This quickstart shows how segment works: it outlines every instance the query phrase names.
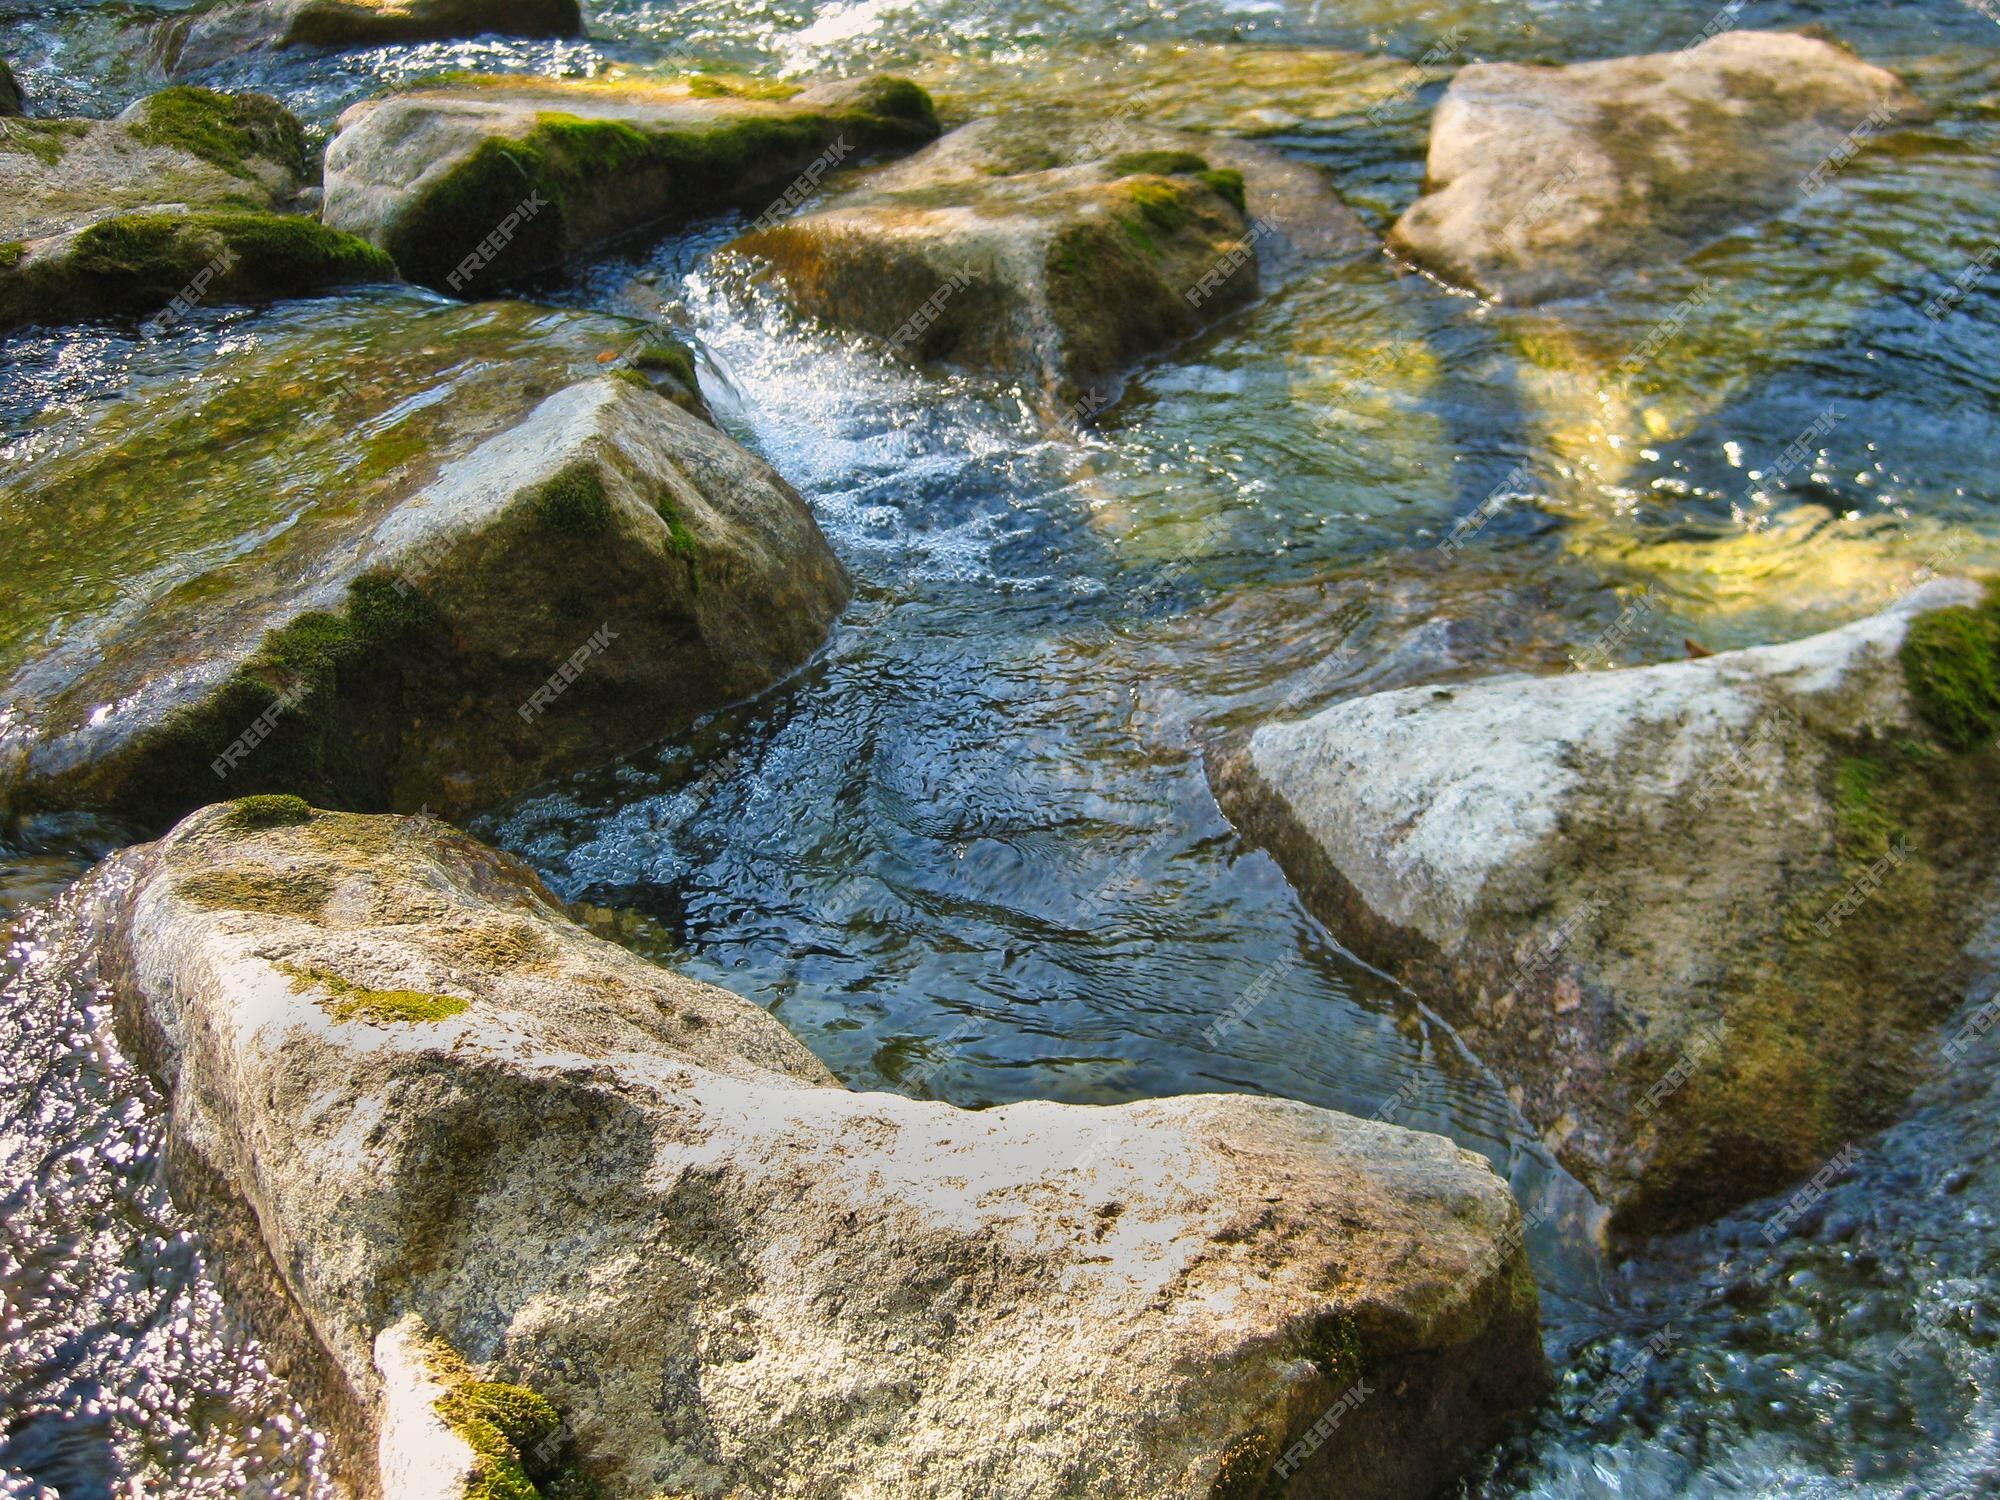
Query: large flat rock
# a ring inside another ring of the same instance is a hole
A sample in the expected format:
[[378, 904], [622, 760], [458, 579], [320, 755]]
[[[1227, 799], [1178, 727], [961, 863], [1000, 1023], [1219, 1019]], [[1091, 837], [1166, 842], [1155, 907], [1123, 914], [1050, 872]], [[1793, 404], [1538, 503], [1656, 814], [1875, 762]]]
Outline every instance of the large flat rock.
[[584, 29], [577, 0], [220, 0], [162, 23], [154, 46], [168, 68], [183, 72], [206, 67], [241, 53], [304, 46], [336, 48], [457, 39], [487, 34], [532, 37], [576, 36]]
[[1026, 378], [1067, 401], [1109, 389], [1134, 361], [1168, 348], [1258, 294], [1261, 272], [1368, 248], [1368, 235], [1318, 172], [1261, 146], [1073, 112], [1047, 109], [976, 121], [904, 161], [874, 171], [819, 209], [755, 226], [734, 248], [768, 263], [792, 300], [811, 315], [888, 340], [908, 357]]
[[177, 304], [259, 301], [351, 283], [395, 279], [395, 265], [376, 248], [289, 211], [310, 177], [302, 126], [268, 96], [181, 87], [138, 101], [113, 120], [0, 119], [0, 331], [26, 324], [54, 325], [107, 314], [158, 314]]
[[197, 386], [162, 379], [40, 440], [45, 455], [0, 500], [9, 518], [3, 547], [22, 592], [0, 619], [0, 663], [11, 671], [0, 721], [0, 796], [14, 811], [77, 808], [121, 814], [156, 828], [220, 793], [296, 790], [343, 807], [465, 813], [561, 770], [610, 758], [767, 686], [814, 651], [846, 597], [846, 578], [800, 496], [762, 462], [652, 389], [636, 367], [601, 376], [605, 359], [644, 363], [646, 329], [626, 321], [509, 304], [465, 307], [391, 292], [299, 313], [210, 366]]
[[1636, 1233], [1682, 1226], [1811, 1173], [1845, 1142], [1888, 1121], [1923, 1064], [1931, 1025], [1953, 1005], [1996, 808], [1993, 750], [1947, 744], [1918, 710], [1898, 656], [1914, 619], [1969, 620], [1972, 585], [1940, 580], [1888, 612], [1804, 641], [1649, 667], [1403, 689], [1340, 703], [1304, 721], [1264, 725], [1218, 759], [1214, 778], [1224, 806], [1248, 836], [1269, 848], [1340, 941], [1409, 981], [1498, 1073], [1568, 1167], [1612, 1210], [1614, 1231]]
[[1778, 211], [1895, 123], [1923, 116], [1923, 107], [1894, 75], [1829, 42], [1790, 33], [1732, 30], [1679, 52], [1560, 66], [1477, 64], [1458, 71], [1435, 111], [1423, 196], [1395, 224], [1390, 247], [1444, 277], [1497, 300], [1529, 303], [1594, 291], [1624, 272], [1673, 262], [1726, 230]]
[[360, 235], [390, 252], [412, 280], [463, 296], [559, 267], [573, 255], [626, 234], [750, 204], [759, 207], [812, 167], [818, 175], [873, 154], [912, 149], [938, 134], [929, 97], [912, 84], [884, 78], [818, 86], [783, 98], [737, 96], [718, 86], [623, 79], [573, 81], [493, 77], [425, 88], [362, 102], [344, 114], [326, 156], [324, 218], [328, 225]]
[[768, 1015], [736, 996], [652, 966], [581, 931], [526, 869], [432, 821], [315, 813], [285, 799], [249, 800], [197, 812], [159, 843], [116, 856], [84, 890], [100, 907], [122, 1031], [167, 1092], [174, 1181], [228, 1251], [224, 1268], [350, 1455], [374, 1452], [387, 1495], [457, 1495], [483, 1462], [464, 1443], [464, 1402], [496, 1401], [480, 1380], [518, 1387], [508, 1408], [567, 1438], [517, 1441], [531, 1479], [577, 1464], [611, 1496], [1188, 1497], [1259, 1494], [1426, 1497], [1543, 1383], [1535, 1303], [1512, 1196], [1481, 1159], [1440, 1138], [1279, 1100], [1202, 1095], [1106, 1108], [1030, 1103], [983, 1111], [845, 1089]]

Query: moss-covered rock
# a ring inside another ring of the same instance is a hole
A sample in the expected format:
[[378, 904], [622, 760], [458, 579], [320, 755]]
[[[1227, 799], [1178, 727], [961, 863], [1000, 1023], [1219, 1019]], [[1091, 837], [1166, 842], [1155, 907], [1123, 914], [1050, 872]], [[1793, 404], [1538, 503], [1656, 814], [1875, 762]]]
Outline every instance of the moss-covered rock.
[[391, 258], [364, 240], [327, 228], [311, 217], [242, 210], [180, 212], [158, 210], [109, 216], [78, 231], [27, 242], [15, 258], [0, 257], [0, 331], [31, 323], [58, 324], [111, 314], [142, 314], [170, 322], [197, 305], [256, 301], [301, 295], [340, 286], [397, 279]]
[[910, 358], [1029, 377], [1062, 403], [1105, 392], [1135, 360], [1168, 347], [1257, 294], [1260, 272], [1311, 256], [1355, 251], [1367, 243], [1358, 223], [1316, 175], [1261, 148], [1060, 111], [977, 121], [902, 163], [877, 170], [819, 210], [755, 228], [736, 247], [768, 264], [794, 302], [815, 316], [886, 339]]
[[268, 96], [174, 87], [137, 102], [114, 120], [0, 120], [0, 302], [0, 330], [31, 323], [54, 324], [113, 313], [179, 313], [194, 302], [242, 301], [300, 294], [343, 283], [393, 278], [394, 266], [378, 249], [285, 211], [306, 187], [310, 169], [301, 124]]
[[[1889, 1122], [1924, 1065], [1932, 1029], [1962, 998], [1965, 944], [1979, 921], [1994, 865], [1991, 830], [2000, 813], [2000, 754], [1966, 701], [1985, 702], [1991, 679], [1957, 647], [1979, 591], [1952, 579], [1930, 585], [1890, 612], [1805, 641], [1650, 667], [1400, 690], [1343, 703], [1300, 723], [1266, 725], [1217, 761], [1217, 791], [1241, 828], [1269, 848], [1341, 941], [1410, 982], [1499, 1074], [1564, 1163], [1610, 1208], [1614, 1233], [1676, 1230], [1810, 1175], [1846, 1143]], [[1950, 640], [1948, 713], [1933, 714], [1941, 635]]]
[[412, 280], [466, 296], [557, 267], [577, 252], [635, 230], [678, 223], [736, 206], [760, 207], [805, 172], [817, 178], [841, 163], [914, 147], [936, 136], [935, 114], [922, 91], [896, 80], [874, 79], [809, 89], [779, 100], [696, 86], [617, 81], [493, 80], [448, 84], [365, 102], [345, 114], [327, 156], [325, 220], [385, 247]]
[[1391, 247], [1444, 277], [1493, 298], [1528, 303], [1595, 290], [1620, 273], [1672, 261], [1730, 228], [1763, 217], [1819, 183], [1874, 136], [1925, 113], [1919, 101], [1893, 76], [1832, 43], [1788, 32], [1726, 32], [1680, 52], [1553, 67], [1478, 63], [1456, 73], [1435, 114], [1423, 195], [1391, 231]]
[[106, 215], [172, 205], [183, 209], [281, 211], [291, 206], [310, 178], [301, 125], [274, 100], [260, 94], [225, 94], [197, 88], [174, 88], [138, 101], [113, 120], [0, 120], [0, 240], [29, 241], [77, 230]]
[[[980, 1110], [845, 1089], [764, 1009], [587, 935], [526, 868], [433, 821], [315, 812], [306, 823], [248, 829], [228, 806], [196, 812], [158, 844], [123, 853], [80, 891], [123, 1035], [163, 1088], [178, 1197], [241, 1227], [209, 1241], [267, 1348], [294, 1358], [322, 1431], [390, 1496], [437, 1500], [582, 1500], [582, 1496], [1085, 1495], [1112, 1500], [1208, 1500], [1292, 1476], [1291, 1493], [1396, 1500], [1443, 1492], [1470, 1455], [1544, 1388], [1536, 1302], [1513, 1198], [1485, 1161], [1442, 1138], [1276, 1099], [1211, 1094], [1100, 1108], [1032, 1102]], [[441, 1021], [334, 1019], [323, 974], [365, 991], [455, 995], [470, 1003]], [[285, 887], [333, 897], [279, 908], [264, 893]], [[247, 892], [235, 908], [216, 904], [218, 879]]]
[[17, 117], [26, 114], [26, 100], [18, 81], [4, 58], [0, 58], [0, 117]]
[[170, 69], [183, 72], [206, 67], [245, 52], [304, 46], [338, 48], [457, 39], [489, 34], [529, 37], [576, 36], [584, 30], [577, 0], [217, 0], [159, 24], [153, 50]]
[[[328, 310], [341, 335], [327, 349], [310, 336], [247, 353], [186, 406], [158, 391], [133, 397], [130, 413], [99, 415], [99, 443], [64, 450], [1, 501], [13, 521], [0, 544], [34, 609], [0, 616], [0, 666], [12, 671], [0, 736], [5, 800], [18, 807], [99, 809], [157, 825], [220, 793], [290, 793], [330, 807], [470, 809], [570, 766], [611, 757], [723, 703], [757, 692], [814, 650], [845, 598], [845, 577], [799, 496], [746, 451], [653, 392], [607, 376], [576, 381], [612, 337], [643, 347], [645, 329], [614, 320], [513, 306], [464, 309], [386, 295], [376, 318]], [[95, 547], [86, 503], [116, 515], [118, 535]], [[173, 538], [166, 560], [142, 545], [146, 536]], [[452, 399], [410, 403], [409, 394], [436, 389]]]

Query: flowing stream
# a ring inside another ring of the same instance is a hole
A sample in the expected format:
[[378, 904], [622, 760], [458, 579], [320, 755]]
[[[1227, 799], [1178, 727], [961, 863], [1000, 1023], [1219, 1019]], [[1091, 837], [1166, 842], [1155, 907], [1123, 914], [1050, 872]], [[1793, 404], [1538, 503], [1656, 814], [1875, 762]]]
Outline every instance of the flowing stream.
[[[1797, 636], [1878, 608], [1926, 569], [2000, 567], [2000, 272], [1939, 303], [1992, 246], [2000, 182], [2000, 5], [1803, 0], [1723, 6], [1726, 25], [1820, 27], [1908, 80], [1934, 118], [1850, 164], [1827, 190], [1595, 300], [1528, 312], [1486, 306], [1379, 259], [1307, 273], [1153, 367], [1088, 431], [1051, 427], [1022, 389], [908, 369], [871, 344], [800, 324], [724, 249], [735, 220], [622, 250], [525, 295], [559, 306], [659, 319], [695, 346], [718, 418], [804, 492], [857, 587], [824, 652], [779, 688], [601, 770], [535, 790], [474, 827], [537, 866], [564, 897], [604, 908], [631, 945], [764, 1004], [850, 1084], [982, 1105], [1035, 1097], [1097, 1103], [1212, 1089], [1271, 1093], [1448, 1134], [1491, 1160], [1542, 1224], [1531, 1237], [1558, 1391], [1466, 1488], [1467, 1495], [1979, 1495], [2000, 1491], [2000, 1176], [1988, 977], [1965, 1001], [1978, 1043], [1921, 1091], [1905, 1121], [1845, 1159], [1809, 1212], [1774, 1236], [1769, 1203], [1611, 1266], [1593, 1248], [1590, 1205], [1451, 1032], [1307, 915], [1271, 860], [1239, 842], [1207, 792], [1203, 753], [1253, 723], [1405, 683], [1647, 660]], [[1430, 110], [1452, 68], [1472, 59], [1574, 60], [1687, 45], [1719, 15], [1707, 0], [1218, 0], [1208, 3], [729, 0], [699, 8], [618, 0], [594, 8], [591, 42], [466, 43], [236, 62], [199, 81], [274, 91], [322, 133], [343, 106], [385, 85], [446, 69], [589, 72], [624, 63], [791, 77], [894, 66], [929, 84], [952, 119], [1066, 98], [1262, 138], [1320, 165], [1378, 231], [1418, 192]], [[11, 925], [0, 1017], [0, 1496], [310, 1495], [327, 1486], [318, 1441], [221, 1301], [160, 1180], [158, 1099], [116, 1054], [63, 888], [118, 831], [59, 824], [0, 854], [0, 917]], [[200, 313], [159, 339], [117, 324], [26, 335], [0, 344], [0, 521], [9, 475], [98, 430], [131, 392], [191, 378], [233, 346], [324, 334], [328, 313], [297, 305]], [[106, 113], [160, 83], [117, 39], [122, 8], [0, 0], [6, 43], [40, 111]], [[127, 546], [132, 571], [168, 561], [172, 534]], [[1438, 546], [1460, 516], [1496, 512], [1464, 546]]]

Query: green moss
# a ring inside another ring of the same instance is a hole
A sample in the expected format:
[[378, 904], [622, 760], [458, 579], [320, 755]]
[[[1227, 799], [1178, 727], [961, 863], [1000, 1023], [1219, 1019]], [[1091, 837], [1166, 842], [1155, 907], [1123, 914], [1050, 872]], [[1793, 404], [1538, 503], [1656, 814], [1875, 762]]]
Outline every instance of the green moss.
[[906, 121], [935, 136], [941, 129], [934, 102], [924, 89], [909, 80], [893, 77], [883, 77], [871, 81], [862, 92], [859, 102], [862, 108], [872, 114], [886, 119]]
[[33, 156], [45, 166], [55, 166], [64, 154], [66, 141], [87, 134], [90, 128], [89, 122], [78, 120], [38, 120], [9, 118], [0, 120], [0, 150]]
[[1893, 777], [1894, 769], [1880, 759], [1851, 755], [1840, 760], [1835, 767], [1833, 794], [1839, 855], [1847, 864], [1868, 864], [1883, 857], [1906, 837], [1902, 825], [1888, 809], [1886, 795]]
[[1208, 171], [1208, 161], [1194, 152], [1171, 150], [1154, 150], [1122, 154], [1112, 161], [1112, 169], [1118, 176], [1143, 175], [1158, 175], [1162, 176], [1199, 174]]
[[1307, 1335], [1301, 1351], [1333, 1387], [1343, 1389], [1364, 1373], [1362, 1350], [1351, 1320], [1343, 1315], [1334, 1314], [1315, 1325]]
[[291, 794], [258, 794], [239, 798], [233, 803], [230, 821], [237, 826], [250, 829], [259, 829], [304, 824], [312, 819], [312, 807], [303, 799]]
[[1124, 196], [1141, 211], [1149, 225], [1166, 235], [1176, 233], [1187, 224], [1189, 213], [1186, 188], [1175, 184], [1162, 181], [1144, 181], [1131, 184], [1124, 189]]
[[316, 876], [252, 868], [216, 868], [180, 877], [174, 881], [175, 897], [198, 909], [279, 915], [316, 921], [332, 893], [332, 886]]
[[0, 243], [0, 270], [10, 269], [19, 264], [26, 254], [26, 246], [22, 241]]
[[2000, 730], [2000, 583], [1990, 583], [1981, 605], [1952, 607], [1922, 614], [1909, 627], [1899, 656], [1906, 681], [1921, 716], [1950, 746], [1964, 751], [1990, 742]]
[[613, 377], [637, 389], [645, 391], [650, 394], [654, 392], [653, 384], [641, 370], [633, 367], [623, 367], [613, 372]]
[[146, 100], [140, 117], [129, 128], [130, 134], [142, 143], [177, 147], [240, 178], [255, 179], [249, 159], [260, 158], [279, 164], [294, 177], [305, 177], [308, 169], [304, 131], [298, 120], [271, 97], [256, 93], [226, 94], [199, 87], [177, 86], [163, 91]]
[[661, 371], [672, 375], [692, 392], [698, 392], [699, 388], [695, 363], [691, 351], [679, 344], [665, 339], [645, 345], [633, 359], [633, 365], [640, 370]]
[[[398, 221], [388, 247], [407, 275], [428, 286], [469, 293], [471, 280], [452, 288], [451, 279], [497, 225], [516, 217], [512, 234], [466, 274], [480, 285], [498, 285], [559, 265], [570, 250], [573, 222], [621, 218], [632, 195], [660, 200], [664, 214], [684, 219], [744, 201], [806, 165], [843, 131], [860, 147], [937, 132], [933, 114], [923, 117], [929, 98], [912, 84], [898, 90], [891, 80], [864, 94], [864, 109], [837, 114], [752, 115], [699, 126], [676, 125], [643, 130], [623, 121], [595, 120], [560, 112], [539, 113], [534, 128], [519, 141], [488, 140]], [[542, 205], [531, 214], [520, 215], [521, 205], [535, 198]], [[588, 201], [602, 206], [596, 215], [578, 211]]]
[[579, 460], [567, 466], [532, 492], [530, 501], [541, 524], [548, 529], [568, 535], [598, 536], [610, 528], [612, 517], [611, 505], [601, 475], [595, 465], [586, 460]]
[[452, 1388], [435, 1403], [440, 1417], [474, 1452], [478, 1461], [464, 1500], [598, 1500], [601, 1489], [566, 1459], [555, 1457], [561, 1453], [562, 1422], [555, 1408], [539, 1394], [523, 1386], [468, 1379]]
[[292, 979], [295, 992], [318, 987], [329, 991], [329, 997], [318, 1002], [339, 1022], [358, 1020], [374, 1025], [434, 1023], [468, 1011], [470, 1003], [462, 998], [438, 993], [407, 990], [382, 991], [359, 986], [330, 971], [317, 967], [280, 962], [274, 966]]
[[185, 293], [200, 299], [241, 301], [302, 294], [328, 285], [395, 279], [395, 265], [380, 250], [353, 236], [329, 229], [308, 217], [257, 212], [205, 211], [181, 214], [149, 212], [114, 216], [85, 228], [64, 256], [43, 258], [0, 280], [0, 328], [56, 315], [66, 319], [114, 313], [157, 313]]
[[[310, 611], [267, 634], [260, 646], [214, 693], [167, 716], [118, 772], [120, 785], [108, 795], [142, 822], [161, 824], [216, 798], [219, 759], [234, 749], [240, 752], [223, 773], [229, 786], [302, 795], [319, 807], [389, 807], [405, 715], [402, 703], [404, 678], [428, 661], [438, 626], [425, 599], [384, 574], [356, 579], [340, 612]], [[254, 747], [242, 751], [240, 737], [259, 722], [269, 730]]]
[[736, 91], [721, 80], [707, 76], [696, 76], [688, 81], [688, 91], [696, 97], [710, 98], [715, 97], [733, 97]]
[[1245, 185], [1242, 175], [1238, 170], [1225, 168], [1203, 171], [1197, 174], [1197, 178], [1233, 206], [1239, 214], [1247, 212]]

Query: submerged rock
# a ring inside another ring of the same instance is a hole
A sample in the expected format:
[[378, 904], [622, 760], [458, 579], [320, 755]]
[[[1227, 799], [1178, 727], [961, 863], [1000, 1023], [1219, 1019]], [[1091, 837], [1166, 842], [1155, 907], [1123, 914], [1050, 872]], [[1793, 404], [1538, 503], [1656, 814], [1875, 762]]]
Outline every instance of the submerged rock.
[[318, 813], [291, 798], [252, 798], [195, 813], [160, 843], [118, 855], [92, 880], [124, 1035], [166, 1090], [173, 1175], [296, 1389], [318, 1388], [321, 1413], [356, 1473], [372, 1450], [387, 1495], [558, 1494], [594, 1480], [610, 1500], [749, 1494], [1208, 1497], [1223, 1495], [1428, 1496], [1543, 1385], [1536, 1302], [1513, 1198], [1484, 1161], [1441, 1138], [1271, 1098], [1194, 1096], [1103, 1108], [1029, 1102], [983, 1111], [847, 1089], [757, 1006], [587, 936], [525, 868], [432, 821]]
[[241, 0], [203, 5], [162, 25], [154, 45], [163, 63], [173, 71], [203, 68], [243, 52], [298, 46], [351, 47], [465, 38], [488, 33], [524, 37], [578, 36], [584, 27], [577, 0]]
[[1135, 360], [1169, 347], [1257, 294], [1261, 266], [1358, 250], [1367, 244], [1361, 225], [1315, 171], [1259, 146], [1077, 115], [1045, 113], [975, 121], [901, 164], [881, 168], [819, 210], [753, 228], [735, 247], [768, 263], [792, 300], [809, 314], [886, 339], [912, 358], [1030, 377], [1064, 400], [1108, 388]]
[[0, 331], [28, 323], [57, 324], [105, 314], [180, 311], [195, 302], [251, 301], [303, 293], [342, 283], [394, 279], [395, 267], [378, 249], [305, 216], [283, 213], [306, 187], [309, 172], [302, 126], [268, 96], [176, 87], [136, 103], [114, 120], [40, 119], [0, 122]]
[[741, 97], [720, 84], [482, 78], [362, 102], [344, 114], [326, 157], [325, 222], [383, 246], [414, 281], [465, 296], [561, 266], [573, 254], [625, 234], [763, 200], [806, 172], [817, 178], [840, 162], [919, 145], [938, 134], [929, 96], [912, 84], [885, 78], [815, 87], [788, 97]]
[[1787, 32], [1725, 32], [1684, 51], [1563, 66], [1477, 64], [1458, 71], [1435, 112], [1423, 196], [1397, 221], [1390, 247], [1444, 277], [1493, 298], [1522, 304], [1593, 291], [1624, 271], [1673, 261], [1732, 227], [1758, 219], [1819, 185], [1876, 134], [1925, 111], [1896, 77], [1834, 44]]
[[[43, 632], [34, 617], [5, 619], [15, 669], [0, 719], [0, 787], [14, 808], [101, 810], [157, 827], [219, 791], [296, 791], [352, 808], [468, 811], [564, 769], [607, 759], [767, 686], [818, 647], [846, 596], [845, 576], [800, 497], [772, 471], [717, 430], [660, 398], [638, 370], [569, 384], [611, 338], [644, 348], [644, 331], [618, 320], [517, 309], [445, 308], [397, 297], [328, 334], [337, 353], [291, 345], [217, 369], [199, 400], [146, 394], [125, 440], [53, 459], [7, 507], [18, 518], [5, 543], [39, 608], [74, 611]], [[73, 539], [87, 505], [116, 514], [110, 566]], [[331, 415], [312, 428], [299, 410], [319, 401]], [[164, 562], [143, 540], [171, 539]], [[177, 477], [161, 494], [161, 465]]]
[[[1403, 689], [1344, 702], [1303, 721], [1263, 726], [1217, 760], [1217, 795], [1246, 835], [1267, 847], [1341, 942], [1411, 983], [1498, 1073], [1565, 1163], [1610, 1209], [1615, 1233], [1676, 1229], [1810, 1175], [1846, 1142], [1889, 1121], [1925, 1060], [1930, 1028], [1960, 997], [1960, 965], [2000, 808], [1992, 747], [1941, 717], [1929, 642], [1984, 619], [1991, 638], [1959, 673], [2000, 682], [2000, 611], [1962, 608], [1978, 591], [1960, 581], [1936, 581], [1886, 613], [1804, 641], [1649, 667]], [[1992, 689], [1985, 734], [2000, 724], [2000, 689]]]

